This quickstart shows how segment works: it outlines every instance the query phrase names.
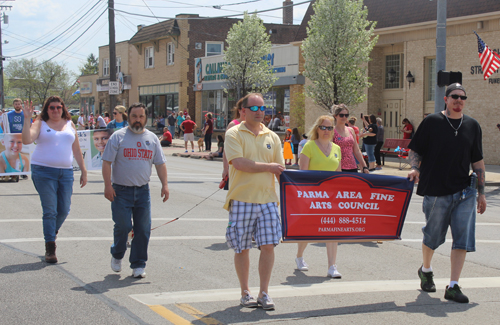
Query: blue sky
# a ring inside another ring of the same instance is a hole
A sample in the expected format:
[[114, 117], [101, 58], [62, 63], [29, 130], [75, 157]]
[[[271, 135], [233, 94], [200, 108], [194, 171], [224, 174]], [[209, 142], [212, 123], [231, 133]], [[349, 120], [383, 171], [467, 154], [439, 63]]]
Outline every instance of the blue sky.
[[[87, 56], [92, 53], [97, 56], [99, 46], [108, 44], [109, 37], [108, 30], [108, 12], [104, 12], [108, 1], [90, 0], [17, 0], [13, 1], [0, 1], [0, 5], [13, 7], [3, 11], [8, 17], [8, 24], [2, 23], [2, 29], [3, 55], [7, 58], [3, 65], [8, 65], [10, 60], [24, 58], [36, 58], [40, 63], [55, 56], [53, 60], [61, 64], [65, 64], [71, 71], [78, 72], [78, 67], [84, 63]], [[138, 17], [126, 13], [135, 13], [160, 17], [173, 17], [177, 14], [184, 13], [192, 13], [210, 17], [239, 14], [245, 11], [265, 10], [282, 6], [283, 0], [222, 0], [216, 1], [192, 0], [115, 0], [115, 8], [125, 12], [116, 12], [115, 22], [117, 42], [130, 39], [135, 33], [139, 24], [151, 25], [159, 21], [154, 18]], [[267, 23], [282, 23], [282, 9], [258, 14]], [[309, 3], [305, 3], [294, 7], [294, 24], [300, 24]], [[41, 46], [56, 38], [60, 33], [64, 34], [48, 45], [36, 50]], [[97, 21], [79, 39], [75, 41], [95, 20]], [[73, 42], [76, 41], [68, 49], [56, 55]], [[76, 23], [88, 10], [89, 14]], [[214, 9], [212, 5], [219, 5], [222, 9]], [[295, 5], [304, 0], [294, 0]], [[98, 19], [96, 18], [103, 12], [105, 13]]]

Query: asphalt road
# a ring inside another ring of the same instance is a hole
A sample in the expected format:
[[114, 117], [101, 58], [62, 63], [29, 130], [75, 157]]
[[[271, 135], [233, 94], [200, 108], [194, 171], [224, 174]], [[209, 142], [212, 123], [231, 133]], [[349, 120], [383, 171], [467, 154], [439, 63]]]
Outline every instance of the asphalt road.
[[[269, 292], [277, 306], [275, 312], [259, 309], [242, 309], [239, 305], [239, 286], [233, 264], [233, 252], [227, 248], [224, 237], [228, 214], [222, 207], [226, 192], [217, 190], [222, 167], [222, 163], [168, 156], [170, 199], [165, 203], [161, 203], [159, 179], [153, 175], [151, 183], [153, 228], [182, 215], [178, 220], [152, 231], [145, 279], [134, 279], [124, 260], [122, 273], [111, 272], [109, 247], [112, 241], [112, 226], [110, 204], [104, 197], [102, 179], [99, 171], [89, 171], [89, 184], [81, 190], [75, 183], [71, 213], [60, 231], [57, 242], [58, 265], [49, 265], [43, 262], [44, 248], [39, 198], [30, 179], [14, 183], [0, 183], [0, 324], [220, 324], [274, 323], [315, 324], [350, 323], [356, 324], [399, 323], [416, 324], [491, 323], [500, 318], [500, 281], [499, 234], [500, 188], [493, 186], [487, 187], [488, 209], [484, 215], [478, 216], [476, 228], [477, 252], [468, 254], [460, 283], [471, 301], [468, 305], [449, 302], [443, 298], [445, 286], [449, 279], [449, 252], [452, 245], [448, 242], [437, 250], [433, 262], [437, 289], [435, 294], [420, 291], [417, 270], [421, 264], [421, 229], [424, 219], [421, 209], [422, 198], [414, 194], [400, 241], [339, 244], [337, 264], [343, 279], [327, 279], [327, 262], [324, 244], [310, 244], [304, 257], [311, 268], [303, 273], [295, 269], [296, 244], [282, 243], [276, 249], [276, 260]], [[258, 249], [251, 251], [251, 287], [258, 287]]]

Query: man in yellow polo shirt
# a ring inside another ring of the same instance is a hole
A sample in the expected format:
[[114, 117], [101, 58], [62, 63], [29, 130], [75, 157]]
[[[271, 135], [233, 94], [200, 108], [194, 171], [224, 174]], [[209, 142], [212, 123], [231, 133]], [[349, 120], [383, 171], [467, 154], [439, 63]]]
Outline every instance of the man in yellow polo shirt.
[[[279, 244], [282, 234], [278, 206], [278, 198], [275, 187], [275, 179], [285, 170], [283, 156], [281, 150], [281, 142], [278, 136], [261, 123], [265, 114], [264, 100], [260, 93], [251, 93], [239, 100], [246, 115], [245, 121], [227, 131], [224, 150], [230, 166], [229, 173], [229, 189], [224, 207], [229, 211], [229, 223], [226, 233], [227, 244], [235, 251], [235, 268], [240, 282], [242, 298], [239, 303], [245, 307], [256, 307], [260, 305], [267, 310], [274, 310], [275, 304], [268, 294], [268, 287], [274, 262], [274, 247]], [[251, 295], [248, 284], [250, 265], [249, 251], [252, 246], [252, 235], [261, 252], [259, 263], [260, 289], [257, 299]]]

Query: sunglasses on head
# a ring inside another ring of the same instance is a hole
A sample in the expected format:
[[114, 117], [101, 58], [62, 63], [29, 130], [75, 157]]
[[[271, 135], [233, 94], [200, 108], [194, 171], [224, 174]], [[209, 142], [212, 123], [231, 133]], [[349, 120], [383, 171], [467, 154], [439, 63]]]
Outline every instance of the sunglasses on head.
[[345, 114], [339, 113], [338, 116], [342, 118], [347, 117], [345, 118], [349, 117], [349, 113]]
[[249, 109], [253, 112], [257, 112], [260, 108], [261, 111], [265, 111], [265, 106], [252, 106], [248, 107], [244, 107]]
[[333, 126], [325, 126], [321, 125], [319, 126], [318, 127], [318, 128], [324, 131], [325, 130], [331, 131], [333, 130]]
[[454, 94], [450, 95], [450, 97], [454, 99], [455, 99], [455, 100], [460, 98], [462, 100], [466, 100], [467, 98], [467, 96], [462, 96]]
[[49, 109], [51, 110], [55, 110], [58, 109], [56, 110], [62, 109], [62, 106], [58, 105], [59, 106], [49, 106]]

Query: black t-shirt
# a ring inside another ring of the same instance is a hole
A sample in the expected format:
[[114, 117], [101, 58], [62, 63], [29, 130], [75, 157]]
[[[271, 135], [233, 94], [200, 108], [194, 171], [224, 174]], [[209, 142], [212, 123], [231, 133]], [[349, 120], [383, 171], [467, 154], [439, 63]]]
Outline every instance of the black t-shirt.
[[176, 119], [173, 115], [169, 115], [167, 119], [169, 126], [175, 126]]
[[372, 132], [369, 132], [376, 134], [373, 136], [367, 136], [363, 138], [363, 140], [364, 144], [372, 145], [376, 145], [377, 143], [377, 137], [376, 135], [378, 131], [378, 128], [376, 124], [370, 124], [368, 127], [368, 129], [372, 128]]
[[[482, 132], [479, 123], [471, 117], [464, 115], [462, 124], [459, 128], [461, 119], [448, 119], [453, 126], [451, 127], [443, 113], [435, 113], [426, 117], [419, 126], [408, 147], [423, 157], [420, 168], [420, 179], [417, 190], [417, 195], [442, 196], [456, 193], [467, 187], [470, 183], [469, 175], [470, 165], [483, 159], [482, 152]], [[457, 137], [454, 133], [458, 127]]]

